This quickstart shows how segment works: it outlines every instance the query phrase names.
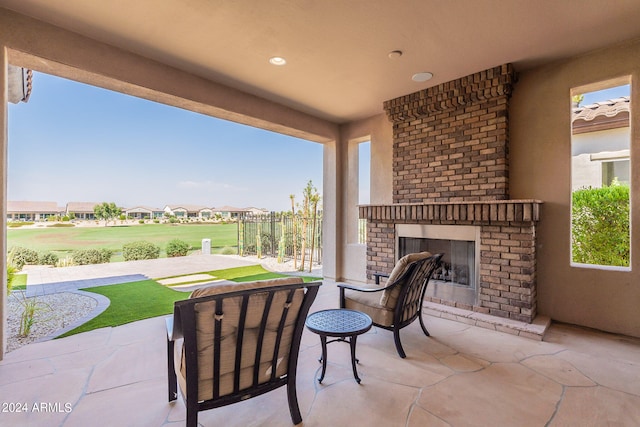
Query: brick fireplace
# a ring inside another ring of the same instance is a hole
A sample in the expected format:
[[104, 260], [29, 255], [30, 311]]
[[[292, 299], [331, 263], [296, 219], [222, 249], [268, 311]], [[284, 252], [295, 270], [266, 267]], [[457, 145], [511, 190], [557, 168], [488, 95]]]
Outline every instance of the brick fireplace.
[[439, 226], [477, 226], [479, 250], [477, 295], [472, 302], [437, 296], [427, 296], [431, 301], [488, 314], [531, 323], [536, 315], [536, 229], [541, 202], [534, 200], [509, 200], [508, 152], [509, 144], [508, 115], [509, 98], [516, 79], [512, 67], [507, 64], [385, 102], [384, 107], [393, 126], [393, 204], [360, 206], [359, 217], [367, 219], [368, 242], [367, 247], [367, 277], [371, 278], [374, 272], [391, 271], [398, 257], [397, 249], [398, 243], [397, 228], [405, 223]]

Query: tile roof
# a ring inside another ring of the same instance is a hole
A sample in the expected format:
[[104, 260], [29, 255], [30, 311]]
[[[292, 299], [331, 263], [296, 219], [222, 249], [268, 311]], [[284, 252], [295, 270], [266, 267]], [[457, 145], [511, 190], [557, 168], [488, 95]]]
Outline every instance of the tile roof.
[[89, 212], [93, 213], [94, 211], [94, 206], [98, 205], [100, 203], [92, 202], [68, 202], [66, 206], [67, 210], [67, 212]]
[[182, 209], [186, 210], [189, 212], [195, 212], [207, 209], [213, 209], [211, 208], [206, 206], [200, 205], [195, 205], [181, 204], [179, 205], [167, 205], [171, 210]]
[[7, 201], [7, 213], [17, 213], [21, 212], [28, 213], [57, 213], [64, 212], [64, 207], [59, 207], [56, 202], [44, 201]]
[[163, 212], [162, 208], [151, 207], [145, 206], [134, 206], [136, 207], [127, 208], [123, 208], [123, 211], [132, 212], [139, 212], [143, 211], [156, 212]]
[[239, 208], [231, 206], [223, 206], [221, 207], [213, 208], [214, 211], [219, 212], [239, 212], [244, 211], [244, 208]]
[[579, 107], [573, 109], [573, 114], [572, 121], [580, 120], [591, 121], [599, 117], [614, 117], [620, 113], [630, 111], [630, 96], [625, 96], [619, 98], [595, 103]]

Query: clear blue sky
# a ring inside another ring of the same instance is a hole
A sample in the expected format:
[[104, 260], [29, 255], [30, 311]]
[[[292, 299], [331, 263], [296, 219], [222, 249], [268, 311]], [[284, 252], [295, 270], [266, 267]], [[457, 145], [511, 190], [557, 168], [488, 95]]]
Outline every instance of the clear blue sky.
[[591, 92], [584, 94], [584, 98], [580, 105], [585, 106], [596, 102], [600, 102], [621, 97], [630, 95], [630, 85], [625, 85], [599, 91]]
[[302, 190], [310, 179], [322, 195], [323, 145], [226, 121], [40, 73], [34, 73], [32, 96], [28, 103], [9, 104], [8, 200], [55, 201], [61, 206], [72, 201], [101, 202], [112, 201], [123, 207], [146, 206], [161, 208], [168, 204], [192, 204], [216, 207], [227, 205], [238, 207], [254, 206], [274, 210], [290, 209], [290, 194], [296, 194], [296, 201], [302, 201]]

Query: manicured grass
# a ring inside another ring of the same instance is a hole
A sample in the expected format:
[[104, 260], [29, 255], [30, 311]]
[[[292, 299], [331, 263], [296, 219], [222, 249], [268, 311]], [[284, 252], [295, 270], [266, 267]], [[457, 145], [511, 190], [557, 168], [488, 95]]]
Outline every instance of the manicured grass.
[[[109, 298], [111, 304], [105, 311], [93, 319], [61, 336], [64, 337], [105, 327], [113, 327], [144, 319], [171, 314], [174, 302], [180, 300], [188, 298], [189, 292], [175, 291], [152, 280], [88, 288], [82, 290], [97, 293]], [[287, 275], [269, 272], [259, 265], [253, 266], [216, 270], [207, 273], [217, 278], [240, 282], [286, 277]], [[319, 280], [319, 278], [309, 277], [304, 277], [305, 281]]]
[[188, 298], [189, 293], [176, 291], [163, 286], [152, 280], [88, 288], [82, 290], [100, 294], [108, 298], [111, 302], [108, 308], [98, 316], [61, 336], [64, 337], [105, 327], [113, 327], [140, 320], [170, 314], [173, 310], [173, 305], [175, 301]]
[[[235, 247], [237, 243], [237, 224], [149, 224], [125, 226], [56, 228], [49, 228], [11, 229], [7, 230], [7, 248], [18, 246], [34, 249], [39, 252], [53, 252], [62, 257], [77, 249], [96, 249], [103, 248], [110, 249], [117, 253], [121, 251], [123, 244], [140, 240], [148, 241], [162, 247], [161, 256], [165, 256], [164, 250], [168, 242], [173, 239], [179, 239], [185, 241], [194, 249], [199, 249], [203, 238], [211, 239], [212, 252], [216, 253], [227, 247]], [[121, 256], [114, 255], [112, 261], [122, 260]]]
[[[211, 271], [207, 273], [219, 279], [223, 279], [238, 282], [246, 282], [260, 280], [265, 280], [283, 277], [287, 277], [287, 275], [271, 272], [266, 270], [260, 265], [251, 265], [251, 266], [232, 268], [228, 269]], [[305, 282], [316, 280], [320, 280], [322, 278], [308, 276], [303, 278]]]

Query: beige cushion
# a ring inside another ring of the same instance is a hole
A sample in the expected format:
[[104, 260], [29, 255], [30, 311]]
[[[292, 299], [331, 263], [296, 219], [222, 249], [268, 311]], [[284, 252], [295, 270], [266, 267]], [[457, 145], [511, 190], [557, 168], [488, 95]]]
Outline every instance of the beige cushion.
[[[410, 263], [429, 257], [433, 254], [426, 252], [412, 253], [407, 255], [398, 260], [386, 283], [388, 285], [393, 283], [402, 276], [402, 275]], [[379, 301], [379, 305], [394, 309], [401, 290], [400, 286], [396, 286], [390, 290], [383, 291]]]
[[[215, 333], [215, 323], [216, 301], [208, 301], [195, 304], [196, 316], [196, 329], [198, 337], [199, 400], [210, 400], [213, 396], [213, 341]], [[241, 297], [225, 298], [222, 304], [222, 318], [221, 339], [222, 345], [220, 357], [220, 396], [233, 392], [233, 374], [235, 367], [237, 334], [241, 310]], [[240, 382], [241, 389], [252, 385], [253, 368], [257, 349], [257, 338], [267, 297], [265, 292], [257, 292], [249, 298], [243, 336], [243, 350], [240, 362], [241, 375]], [[274, 295], [267, 322], [260, 359], [259, 383], [265, 382], [270, 378], [273, 355], [277, 331], [289, 291], [281, 291]], [[286, 374], [288, 357], [296, 319], [304, 297], [304, 288], [296, 290], [286, 318], [284, 330], [277, 359], [277, 377]], [[195, 298], [248, 289], [257, 289], [304, 282], [300, 277], [289, 277], [262, 281], [232, 284], [215, 285], [199, 289], [192, 293], [191, 298]], [[182, 392], [186, 397], [186, 370], [184, 352], [179, 351], [181, 363], [178, 377]]]
[[284, 277], [273, 279], [249, 282], [229, 283], [215, 284], [194, 290], [189, 297], [194, 298], [224, 293], [256, 288], [277, 286], [284, 285], [302, 283], [303, 279], [300, 277]]
[[370, 316], [372, 320], [375, 324], [386, 326], [393, 326], [393, 321], [394, 309], [383, 306], [380, 303], [379, 291], [375, 293], [367, 292], [361, 292], [345, 289], [345, 308], [363, 312]]

